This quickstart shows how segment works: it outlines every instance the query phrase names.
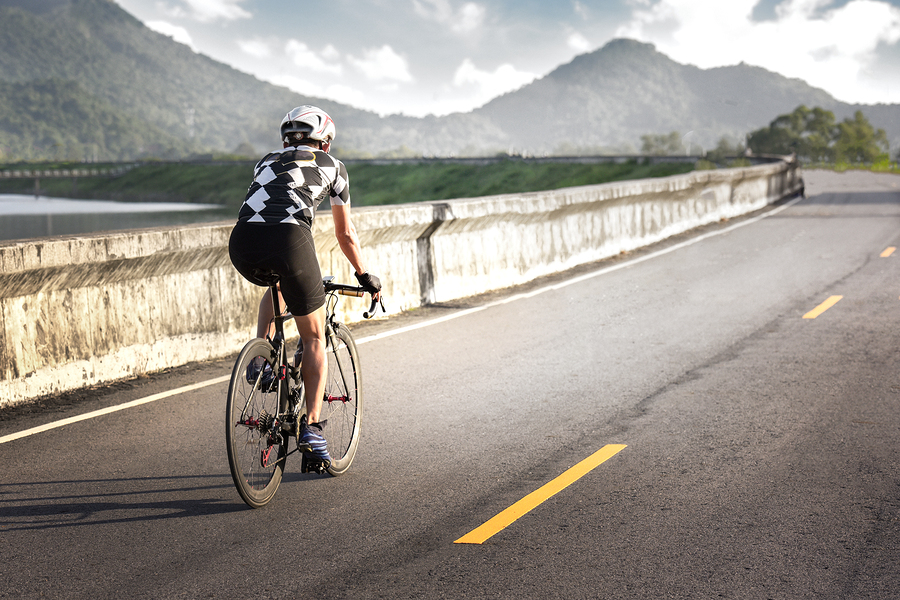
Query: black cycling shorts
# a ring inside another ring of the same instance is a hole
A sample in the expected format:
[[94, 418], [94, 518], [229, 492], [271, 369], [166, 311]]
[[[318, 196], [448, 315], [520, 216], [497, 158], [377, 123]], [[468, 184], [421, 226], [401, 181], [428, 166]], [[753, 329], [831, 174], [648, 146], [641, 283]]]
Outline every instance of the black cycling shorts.
[[324, 305], [325, 293], [311, 230], [303, 225], [250, 223], [239, 221], [231, 233], [229, 244], [229, 255], [234, 266], [248, 281], [261, 286], [270, 286], [274, 280], [273, 275], [277, 275], [285, 303], [294, 316], [308, 315]]

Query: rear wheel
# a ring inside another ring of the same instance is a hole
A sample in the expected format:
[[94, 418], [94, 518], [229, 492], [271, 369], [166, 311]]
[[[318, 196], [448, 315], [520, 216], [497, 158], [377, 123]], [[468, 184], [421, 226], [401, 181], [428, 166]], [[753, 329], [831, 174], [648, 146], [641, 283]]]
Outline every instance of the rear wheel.
[[274, 495], [281, 481], [287, 449], [287, 438], [274, 423], [280, 407], [277, 380], [274, 375], [277, 371], [277, 357], [271, 343], [262, 339], [254, 339], [246, 344], [235, 363], [229, 388], [226, 411], [226, 439], [229, 464], [235, 485], [242, 499], [251, 507], [258, 508], [268, 503]]
[[339, 323], [336, 328], [330, 330], [327, 352], [328, 369], [320, 421], [327, 421], [323, 432], [332, 461], [328, 469], [329, 474], [336, 476], [343, 474], [350, 466], [358, 449], [362, 410], [362, 395], [359, 359], [355, 343], [347, 327]]

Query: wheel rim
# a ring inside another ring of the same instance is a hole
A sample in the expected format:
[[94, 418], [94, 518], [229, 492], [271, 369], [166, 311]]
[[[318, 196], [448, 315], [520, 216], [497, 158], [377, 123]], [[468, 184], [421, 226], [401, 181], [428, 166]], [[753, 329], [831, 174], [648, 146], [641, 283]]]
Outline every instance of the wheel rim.
[[353, 458], [358, 440], [360, 417], [360, 395], [357, 358], [345, 341], [336, 335], [332, 338], [337, 349], [327, 351], [328, 368], [321, 420], [327, 421], [324, 433], [332, 460], [332, 471], [341, 471], [346, 470]]
[[272, 430], [279, 407], [277, 386], [262, 386], [263, 376], [259, 376], [248, 382], [248, 366], [253, 362], [272, 365], [271, 346], [259, 339], [259, 344], [248, 344], [235, 366], [229, 391], [227, 425], [229, 463], [236, 486], [243, 499], [251, 506], [261, 506], [273, 496], [281, 479], [286, 451], [285, 438]]

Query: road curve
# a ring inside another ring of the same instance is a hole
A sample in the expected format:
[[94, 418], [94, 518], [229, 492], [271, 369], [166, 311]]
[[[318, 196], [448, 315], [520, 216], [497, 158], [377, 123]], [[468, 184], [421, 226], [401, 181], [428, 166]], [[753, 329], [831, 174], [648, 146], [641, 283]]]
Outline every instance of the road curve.
[[[351, 471], [340, 479], [300, 474], [298, 461], [291, 463], [273, 504], [256, 511], [244, 507], [230, 481], [223, 439], [226, 360], [80, 394], [79, 401], [3, 411], [0, 419], [0, 557], [0, 598], [745, 598], [895, 598], [900, 587], [900, 467], [896, 449], [900, 425], [900, 251], [900, 200], [900, 176], [808, 172], [807, 198], [757, 219], [719, 224], [650, 248], [506, 292], [415, 311], [396, 319], [353, 328], [360, 339], [367, 399], [362, 447]], [[11, 440], [13, 434], [94, 411], [104, 413]], [[498, 516], [528, 497], [528, 506], [495, 527], [482, 528]], [[166, 391], [200, 382], [211, 383], [167, 396]], [[103, 410], [133, 401], [125, 410]]]

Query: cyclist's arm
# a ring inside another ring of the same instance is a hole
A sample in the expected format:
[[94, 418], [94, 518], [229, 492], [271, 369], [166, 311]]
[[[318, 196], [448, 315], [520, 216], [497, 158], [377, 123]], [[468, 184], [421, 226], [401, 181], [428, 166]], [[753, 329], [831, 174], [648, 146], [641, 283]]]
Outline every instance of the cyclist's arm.
[[333, 204], [331, 208], [333, 217], [336, 238], [341, 249], [358, 274], [365, 274], [366, 270], [361, 258], [361, 248], [358, 236], [350, 216], [350, 204]]

